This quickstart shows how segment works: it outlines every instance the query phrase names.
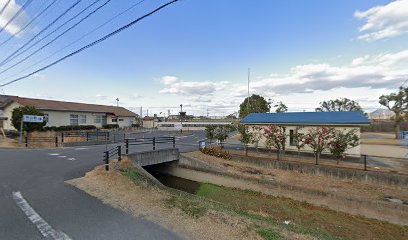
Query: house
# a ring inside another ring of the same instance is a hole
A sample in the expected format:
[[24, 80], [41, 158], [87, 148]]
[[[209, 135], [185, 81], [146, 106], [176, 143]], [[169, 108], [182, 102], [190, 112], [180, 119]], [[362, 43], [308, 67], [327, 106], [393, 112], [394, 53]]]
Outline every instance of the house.
[[92, 104], [59, 101], [39, 99], [27, 98], [15, 96], [0, 95], [0, 109], [3, 113], [0, 117], [0, 126], [5, 130], [15, 130], [11, 123], [12, 111], [16, 108], [23, 106], [29, 106], [34, 107], [44, 114], [46, 126], [65, 126], [69, 125], [73, 126], [80, 125], [93, 125], [99, 128], [106, 124], [117, 124], [121, 127], [129, 127], [136, 122], [137, 114], [134, 113], [122, 107]]
[[[332, 127], [337, 130], [348, 131], [352, 129], [356, 129], [356, 133], [360, 138], [360, 126], [370, 124], [368, 118], [361, 112], [297, 112], [275, 113], [253, 113], [248, 115], [239, 122], [249, 127], [250, 131], [254, 131], [253, 127], [258, 126], [264, 128], [269, 125], [277, 125], [285, 127], [285, 131], [287, 135], [286, 146], [286, 150], [290, 150], [297, 151], [294, 139], [294, 135], [297, 127], [302, 127], [300, 131], [306, 133], [310, 128], [321, 127]], [[360, 146], [347, 150], [346, 154], [360, 155]], [[260, 147], [265, 146], [265, 139], [263, 136], [259, 143]], [[304, 150], [307, 151], [312, 151], [307, 145]]]
[[157, 117], [155, 117], [145, 116], [144, 118], [143, 116], [142, 123], [142, 127], [147, 128], [156, 128], [158, 124], [159, 120]]

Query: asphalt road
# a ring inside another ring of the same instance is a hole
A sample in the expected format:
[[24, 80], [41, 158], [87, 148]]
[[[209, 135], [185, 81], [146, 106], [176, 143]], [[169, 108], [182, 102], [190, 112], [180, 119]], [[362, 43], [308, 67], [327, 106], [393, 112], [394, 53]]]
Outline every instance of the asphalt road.
[[[128, 214], [104, 204], [99, 200], [70, 185], [64, 183], [64, 181], [82, 176], [97, 165], [102, 164], [102, 158], [105, 145], [77, 147], [55, 149], [0, 149], [0, 239], [64, 239], [64, 237], [46, 236], [52, 230], [65, 233], [66, 239], [176, 239], [183, 238], [156, 224], [143, 219], [136, 218]], [[189, 136], [183, 136], [177, 139], [176, 144], [182, 152], [198, 149], [198, 141], [204, 138], [204, 132], [197, 132]], [[130, 152], [152, 149], [151, 146], [132, 146]], [[150, 137], [170, 134], [160, 132], [144, 133], [144, 137]], [[16, 192], [20, 192], [24, 200], [16, 200]], [[156, 147], [160, 148], [172, 146], [163, 144]], [[26, 205], [16, 203], [20, 201], [26, 201]]]

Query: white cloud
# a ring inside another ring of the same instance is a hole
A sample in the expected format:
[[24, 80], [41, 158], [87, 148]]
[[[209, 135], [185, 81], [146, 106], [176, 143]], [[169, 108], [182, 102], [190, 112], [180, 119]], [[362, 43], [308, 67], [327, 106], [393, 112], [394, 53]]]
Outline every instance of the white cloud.
[[[408, 49], [404, 51], [374, 55], [367, 55], [353, 59], [348, 64], [340, 65], [334, 65], [326, 63], [306, 64], [292, 67], [287, 74], [279, 74], [273, 73], [264, 78], [254, 77], [250, 84], [250, 94], [260, 94], [267, 99], [271, 98], [276, 101], [282, 101], [288, 105], [290, 111], [314, 111], [321, 101], [344, 97], [357, 100], [367, 111], [371, 111], [378, 107], [378, 97], [382, 94], [386, 94], [394, 90], [408, 78]], [[238, 83], [228, 82], [193, 82], [176, 80], [170, 84], [164, 85], [160, 93], [172, 94], [184, 99], [194, 107], [188, 110], [201, 114], [209, 108], [212, 115], [217, 114], [228, 114], [238, 110], [240, 104], [247, 95], [247, 82]]]
[[[21, 9], [21, 5], [17, 4], [15, 0], [11, 0], [11, 1], [0, 16], [0, 27], [1, 27], [5, 26], [10, 19]], [[24, 26], [28, 21], [28, 17], [25, 11], [24, 11], [19, 14], [19, 16], [14, 19], [4, 30], [5, 31], [13, 35], [14, 35], [21, 30], [22, 26]], [[1, 8], [6, 4], [8, 0], [0, 0], [0, 6]]]
[[224, 81], [219, 83], [207, 81], [200, 82], [196, 81], [180, 81], [177, 77], [169, 76], [164, 76], [161, 81], [165, 86], [159, 93], [164, 93], [176, 95], [182, 95], [191, 98], [195, 98], [199, 97], [203, 95], [212, 95], [216, 92], [224, 89], [227, 83]]
[[369, 9], [365, 11], [356, 11], [354, 15], [357, 18], [365, 21], [364, 25], [358, 30], [362, 33], [358, 38], [359, 39], [369, 41], [373, 41], [381, 39], [389, 38], [408, 33], [408, 0], [397, 0], [383, 6], [377, 6]]

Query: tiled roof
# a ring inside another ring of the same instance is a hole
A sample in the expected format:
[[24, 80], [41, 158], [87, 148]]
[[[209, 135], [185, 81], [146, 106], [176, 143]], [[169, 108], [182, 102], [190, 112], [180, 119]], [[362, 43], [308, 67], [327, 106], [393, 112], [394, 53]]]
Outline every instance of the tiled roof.
[[370, 123], [367, 117], [361, 112], [356, 111], [354, 112], [297, 112], [275, 113], [253, 113], [248, 115], [243, 119], [240, 122], [244, 124], [277, 124], [318, 125], [362, 125]]
[[59, 101], [39, 99], [26, 98], [15, 96], [8, 96], [11, 100], [16, 102], [24, 106], [31, 106], [41, 110], [48, 110], [65, 111], [80, 112], [103, 113], [114, 114], [115, 116], [130, 117], [136, 117], [136, 114], [122, 107], [111, 106], [103, 105], [90, 104], [70, 102]]

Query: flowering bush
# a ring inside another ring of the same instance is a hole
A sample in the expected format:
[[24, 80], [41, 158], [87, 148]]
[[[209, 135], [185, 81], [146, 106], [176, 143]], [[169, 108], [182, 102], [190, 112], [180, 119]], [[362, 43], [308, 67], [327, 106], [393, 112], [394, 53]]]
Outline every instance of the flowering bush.
[[338, 165], [340, 159], [345, 157], [345, 152], [349, 149], [355, 147], [359, 145], [359, 138], [356, 133], [357, 129], [352, 129], [352, 130], [344, 132], [339, 130], [334, 131], [332, 135], [332, 138], [329, 143], [328, 147], [333, 156], [337, 158], [337, 163]]
[[276, 125], [268, 125], [264, 130], [264, 135], [266, 139], [266, 147], [269, 148], [275, 147], [273, 148], [277, 149], [277, 157], [278, 161], [280, 159], [281, 151], [284, 151], [285, 149], [286, 138], [285, 127], [280, 126]]
[[232, 159], [231, 158], [231, 156], [229, 152], [222, 149], [221, 146], [217, 145], [210, 145], [210, 146], [200, 149], [201, 152], [205, 154], [221, 158], [228, 160]]
[[315, 128], [310, 128], [304, 137], [304, 143], [314, 150], [316, 160], [316, 164], [317, 164], [320, 157], [320, 155], [324, 150], [328, 148], [329, 144], [330, 143], [334, 133], [334, 128], [324, 127], [317, 127]]

